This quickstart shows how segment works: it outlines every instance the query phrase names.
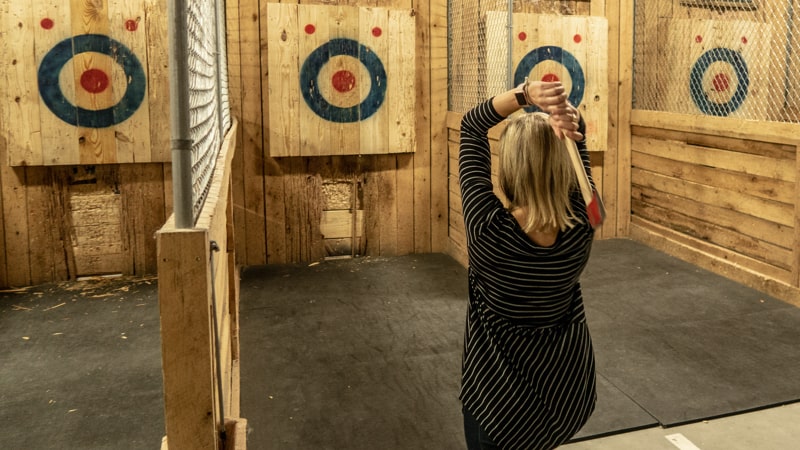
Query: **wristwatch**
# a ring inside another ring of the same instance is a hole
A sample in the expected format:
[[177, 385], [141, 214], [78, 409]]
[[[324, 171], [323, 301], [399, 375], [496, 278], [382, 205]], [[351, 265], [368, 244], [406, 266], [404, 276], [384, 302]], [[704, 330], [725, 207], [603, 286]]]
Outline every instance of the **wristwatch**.
[[529, 104], [527, 100], [527, 96], [525, 90], [527, 86], [527, 79], [526, 81], [518, 85], [513, 92], [517, 101], [518, 105], [522, 107], [529, 106]]

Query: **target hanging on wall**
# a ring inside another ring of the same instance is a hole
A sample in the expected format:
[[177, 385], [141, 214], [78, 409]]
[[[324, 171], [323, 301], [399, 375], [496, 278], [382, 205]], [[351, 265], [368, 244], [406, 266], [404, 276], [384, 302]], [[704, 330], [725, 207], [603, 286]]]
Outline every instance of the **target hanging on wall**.
[[[59, 119], [71, 125], [92, 128], [107, 128], [123, 122], [131, 117], [141, 106], [146, 94], [146, 78], [144, 70], [136, 55], [123, 44], [105, 35], [87, 34], [63, 40], [54, 46], [43, 58], [38, 69], [38, 78], [39, 92], [43, 102]], [[75, 99], [69, 99], [62, 88], [62, 73], [72, 75], [73, 71], [63, 70], [77, 55], [92, 52], [97, 57], [108, 57], [115, 63], [111, 65], [117, 73], [109, 73], [97, 68], [86, 68], [79, 76], [75, 88], [80, 89], [93, 96], [97, 96], [111, 89], [115, 95], [101, 95], [105, 98], [114, 98], [108, 104], [82, 105]], [[124, 89], [113, 85], [115, 80], [125, 80]]]
[[750, 81], [746, 61], [740, 52], [727, 48], [713, 48], [702, 54], [691, 68], [690, 77], [690, 93], [695, 104], [705, 115], [727, 116], [738, 109], [747, 98]]
[[415, 140], [415, 14], [411, 10], [277, 3], [269, 3], [267, 14], [271, 23], [268, 29], [268, 64], [270, 155], [275, 156], [310, 156], [413, 152]]
[[659, 103], [664, 111], [723, 117], [736, 117], [760, 120], [767, 118], [767, 109], [770, 102], [770, 84], [756, 81], [769, 79], [770, 53], [769, 48], [771, 29], [769, 25], [743, 21], [722, 21], [691, 19], [671, 20], [667, 30], [661, 37], [665, 42], [658, 44], [674, 49], [657, 62], [662, 70], [644, 72], [639, 83], [644, 91], [655, 93], [661, 99]]
[[[362, 121], [372, 116], [383, 105], [387, 89], [387, 75], [382, 61], [372, 50], [353, 39], [337, 38], [329, 41], [316, 49], [307, 57], [300, 70], [300, 90], [306, 103], [311, 110], [320, 117], [331, 122], [348, 123]], [[363, 81], [367, 81], [369, 86], [359, 86]]]
[[[514, 77], [514, 86], [522, 83], [525, 79], [549, 82], [560, 81], [564, 86], [571, 104], [576, 106], [582, 104], [586, 82], [584, 72], [579, 61], [568, 51], [556, 46], [543, 46], [534, 49], [524, 56], [517, 66]], [[540, 110], [535, 106], [531, 106], [525, 109], [529, 112]]]
[[[587, 126], [587, 145], [590, 150], [599, 151], [607, 148], [608, 106], [608, 93], [607, 56], [608, 52], [607, 19], [599, 17], [546, 15], [522, 13], [513, 14], [513, 27], [510, 41], [508, 34], [508, 17], [506, 12], [487, 12], [486, 21], [487, 49], [486, 57], [487, 87], [488, 95], [495, 95], [510, 88], [507, 84], [519, 85], [526, 78], [535, 81], [558, 81], [562, 83], [572, 104], [580, 110]], [[513, 66], [509, 69], [507, 56], [510, 52]], [[538, 111], [536, 106], [524, 108], [528, 112]]]

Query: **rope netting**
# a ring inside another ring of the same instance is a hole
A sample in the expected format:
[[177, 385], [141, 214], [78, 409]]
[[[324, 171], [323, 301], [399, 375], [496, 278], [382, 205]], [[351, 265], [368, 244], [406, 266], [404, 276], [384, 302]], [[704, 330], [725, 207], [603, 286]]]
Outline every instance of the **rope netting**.
[[194, 0], [189, 3], [187, 16], [188, 44], [187, 54], [189, 71], [190, 135], [192, 143], [192, 195], [194, 220], [196, 220], [207, 196], [216, 160], [220, 150], [223, 138], [231, 123], [228, 101], [228, 88], [224, 14], [218, 0]]

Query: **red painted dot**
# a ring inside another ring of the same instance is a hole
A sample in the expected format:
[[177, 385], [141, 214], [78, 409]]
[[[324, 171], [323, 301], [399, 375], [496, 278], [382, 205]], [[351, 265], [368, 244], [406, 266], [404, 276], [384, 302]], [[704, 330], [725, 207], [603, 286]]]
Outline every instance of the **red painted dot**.
[[576, 43], [580, 43], [582, 40], [582, 36], [579, 34], [575, 34], [573, 38], [574, 42]]
[[382, 34], [382, 29], [379, 27], [374, 27], [372, 30], [372, 35], [375, 37], [380, 37]]
[[527, 38], [527, 34], [524, 32], [520, 32], [518, 35], [519, 40], [521, 41], [525, 41]]
[[304, 29], [305, 32], [310, 35], [315, 33], [316, 29], [314, 25], [312, 24], [307, 24]]
[[703, 40], [702, 36], [701, 35], [697, 35], [695, 38], [695, 42], [697, 43], [701, 43]]
[[332, 82], [334, 89], [342, 93], [350, 92], [354, 87], [355, 89], [356, 81], [355, 77], [353, 73], [347, 70], [340, 70], [335, 73], [332, 78]]
[[719, 73], [714, 77], [713, 82], [714, 90], [718, 92], [723, 92], [728, 90], [730, 84], [730, 80], [728, 76], [723, 73]]
[[87, 91], [94, 94], [100, 93], [106, 90], [110, 83], [108, 75], [104, 72], [98, 69], [87, 69], [81, 76], [80, 82], [82, 87]]
[[541, 81], [546, 82], [555, 82], [560, 81], [557, 75], [552, 73], [548, 73], [543, 76]]
[[133, 32], [137, 30], [138, 28], [138, 21], [133, 19], [130, 19], [125, 22], [125, 29], [128, 31]]
[[45, 18], [41, 20], [40, 24], [43, 29], [48, 30], [52, 29], [54, 26], [54, 21], [49, 18]]
[[743, 44], [747, 44], [748, 42], [748, 40], [744, 35], [741, 39], [741, 40]]

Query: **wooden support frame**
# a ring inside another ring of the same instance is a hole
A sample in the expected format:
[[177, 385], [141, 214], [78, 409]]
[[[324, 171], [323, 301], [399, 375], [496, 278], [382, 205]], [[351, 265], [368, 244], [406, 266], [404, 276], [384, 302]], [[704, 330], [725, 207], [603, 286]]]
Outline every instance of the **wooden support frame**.
[[[176, 229], [173, 215], [157, 234], [159, 288], [166, 436], [161, 449], [216, 450], [227, 448], [246, 449], [243, 419], [233, 419], [223, 424], [234, 436], [224, 444], [220, 439], [222, 412], [226, 418], [239, 416], [239, 347], [238, 330], [239, 278], [235, 260], [231, 176], [231, 162], [234, 154], [238, 123], [234, 120], [218, 157], [206, 202], [195, 227], [190, 229]], [[218, 251], [211, 251], [212, 241], [217, 243]], [[221, 390], [223, 410], [218, 394]], [[219, 356], [215, 343], [219, 340]]]

